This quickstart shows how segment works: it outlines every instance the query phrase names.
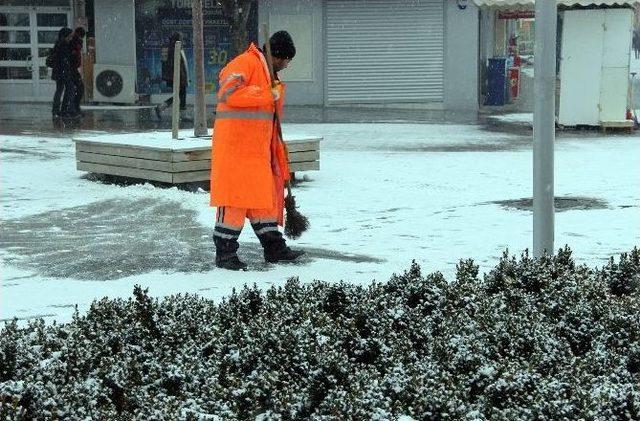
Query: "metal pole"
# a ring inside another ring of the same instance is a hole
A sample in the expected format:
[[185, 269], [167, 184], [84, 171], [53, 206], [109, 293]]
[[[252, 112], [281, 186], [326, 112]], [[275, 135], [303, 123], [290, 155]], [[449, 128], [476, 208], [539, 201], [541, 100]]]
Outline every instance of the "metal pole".
[[539, 257], [545, 253], [554, 254], [554, 163], [555, 117], [556, 68], [556, 48], [557, 4], [556, 0], [537, 0], [535, 4], [535, 26], [534, 77], [535, 98], [534, 119], [533, 189], [533, 246], [534, 256]]
[[87, 29], [86, 14], [86, 0], [73, 0], [72, 4], [72, 8], [74, 16], [75, 23], [75, 27], [81, 26]]
[[193, 39], [195, 63], [195, 73], [196, 79], [195, 94], [194, 127], [194, 137], [206, 136], [208, 132], [206, 125], [205, 85], [204, 72], [204, 51], [203, 28], [203, 0], [193, 0], [192, 10], [193, 22]]
[[172, 139], [178, 139], [179, 125], [180, 101], [179, 93], [180, 85], [181, 56], [181, 41], [176, 41], [174, 51], [173, 84], [173, 92], [172, 115]]

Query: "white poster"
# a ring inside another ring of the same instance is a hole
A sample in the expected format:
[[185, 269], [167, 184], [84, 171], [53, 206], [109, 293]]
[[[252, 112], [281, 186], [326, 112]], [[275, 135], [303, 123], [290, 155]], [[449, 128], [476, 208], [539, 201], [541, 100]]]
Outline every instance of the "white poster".
[[312, 52], [313, 28], [313, 17], [310, 15], [292, 15], [270, 14], [269, 19], [269, 29], [271, 34], [280, 30], [285, 30], [290, 33], [296, 48], [296, 55], [287, 68], [279, 73], [280, 78], [285, 82], [313, 81], [313, 56]]

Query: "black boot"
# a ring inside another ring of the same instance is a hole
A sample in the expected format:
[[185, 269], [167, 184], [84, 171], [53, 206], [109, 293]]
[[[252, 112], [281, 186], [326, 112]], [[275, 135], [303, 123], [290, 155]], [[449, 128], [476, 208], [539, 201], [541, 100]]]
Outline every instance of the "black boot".
[[286, 242], [279, 231], [269, 231], [259, 235], [258, 237], [264, 250], [264, 257], [267, 262], [271, 263], [296, 261], [295, 260], [306, 252], [299, 250], [291, 250], [286, 244]]
[[237, 239], [226, 239], [214, 236], [214, 243], [216, 247], [216, 256], [215, 261], [216, 267], [237, 271], [240, 270], [244, 270], [248, 267], [244, 262], [240, 261], [237, 255], [237, 250], [239, 246]]
[[165, 102], [162, 103], [155, 106], [157, 107], [154, 108], [157, 117], [160, 121], [162, 118], [162, 112], [166, 109], [167, 109], [169, 105]]

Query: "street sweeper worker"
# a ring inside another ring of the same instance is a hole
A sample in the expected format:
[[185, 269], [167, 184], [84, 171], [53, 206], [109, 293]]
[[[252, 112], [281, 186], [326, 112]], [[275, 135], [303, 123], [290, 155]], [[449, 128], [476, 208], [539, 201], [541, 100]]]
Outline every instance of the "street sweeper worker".
[[[284, 102], [285, 86], [277, 81], [272, 82], [264, 51], [259, 49], [252, 43], [247, 50], [228, 63], [220, 72], [216, 114], [212, 144], [211, 189], [211, 205], [217, 207], [215, 227], [213, 237], [216, 250], [216, 267], [234, 270], [244, 270], [248, 266], [237, 257], [238, 239], [247, 217], [264, 250], [264, 259], [270, 263], [294, 261], [305, 252], [289, 249], [278, 227], [284, 224], [284, 185], [289, 179], [289, 170], [283, 143], [279, 137], [275, 111], [280, 116]], [[272, 34], [269, 41], [274, 73], [286, 68], [296, 52], [292, 38], [286, 30]]]

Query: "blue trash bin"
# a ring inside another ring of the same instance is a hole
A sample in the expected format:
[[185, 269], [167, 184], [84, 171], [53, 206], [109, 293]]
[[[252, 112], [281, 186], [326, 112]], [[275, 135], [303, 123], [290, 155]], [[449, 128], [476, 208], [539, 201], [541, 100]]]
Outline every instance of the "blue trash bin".
[[487, 74], [488, 82], [488, 90], [485, 105], [494, 106], [501, 106], [506, 104], [507, 100], [507, 85], [506, 62], [506, 58], [492, 58], [487, 60], [489, 61]]

